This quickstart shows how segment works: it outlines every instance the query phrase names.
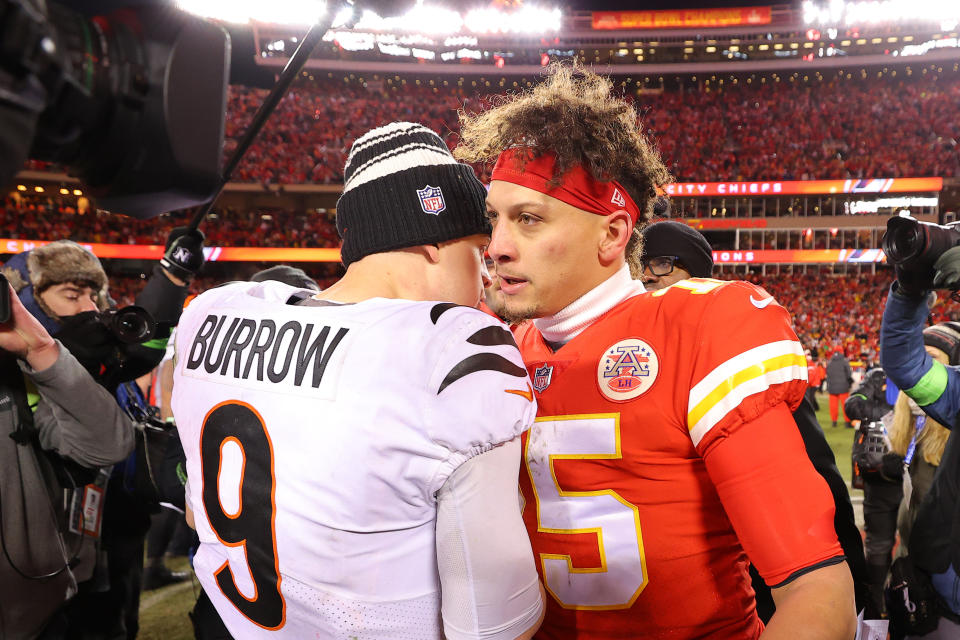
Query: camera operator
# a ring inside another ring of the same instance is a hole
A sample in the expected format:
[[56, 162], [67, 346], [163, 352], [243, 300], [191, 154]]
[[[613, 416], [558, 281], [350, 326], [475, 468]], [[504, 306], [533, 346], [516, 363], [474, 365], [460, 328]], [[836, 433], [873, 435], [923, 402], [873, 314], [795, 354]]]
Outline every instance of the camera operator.
[[[10, 319], [0, 325], [0, 437], [0, 580], [0, 638], [20, 638], [57, 637], [65, 621], [55, 618], [58, 608], [77, 591], [74, 561], [82, 535], [68, 532], [78, 526], [63, 507], [66, 493], [69, 504], [99, 466], [112, 464], [126, 457], [133, 447], [133, 426], [107, 391], [98, 385], [79, 363], [25, 308], [10, 286], [0, 279], [10, 299]], [[95, 529], [96, 522], [82, 520], [79, 527]], [[96, 494], [78, 495], [92, 502]]]
[[[72, 241], [57, 241], [11, 258], [4, 268], [25, 307], [74, 354], [97, 381], [110, 392], [116, 392], [121, 385], [153, 369], [162, 360], [170, 331], [179, 318], [187, 292], [187, 281], [203, 263], [201, 232], [177, 228], [171, 232], [165, 255], [135, 301], [156, 329], [145, 341], [131, 343], [118, 337], [116, 327], [110, 328], [106, 275], [96, 257]], [[86, 572], [88, 580], [80, 585], [80, 593], [67, 605], [68, 637], [120, 638], [136, 636], [145, 534], [157, 505], [138, 489], [150, 483], [144, 457], [145, 431], [137, 430], [137, 450], [113, 470], [106, 487], [99, 545], [88, 543], [81, 555], [95, 568]]]
[[[910, 218], [899, 217], [889, 220], [883, 249], [895, 267], [896, 277], [888, 295], [881, 328], [881, 364], [892, 381], [927, 414], [947, 428], [953, 429], [960, 406], [960, 368], [934, 360], [925, 349], [923, 329], [929, 315], [929, 291], [935, 289], [960, 289], [960, 247], [950, 248], [960, 237], [953, 229], [918, 222]], [[937, 628], [929, 638], [956, 637], [960, 631], [960, 485], [960, 444], [955, 433], [951, 433], [930, 490], [922, 502], [911, 534], [909, 560], [918, 569], [900, 573], [913, 577], [918, 584], [909, 584], [909, 580], [893, 579], [890, 587], [895, 590], [903, 581], [911, 594], [922, 594], [930, 582], [938, 597], [926, 602], [911, 595], [903, 617], [909, 626], [899, 633], [921, 634]], [[907, 598], [907, 588], [898, 593], [888, 594], [888, 607]], [[892, 621], [897, 623], [897, 611], [891, 610]]]
[[886, 374], [881, 368], [875, 368], [868, 371], [844, 404], [844, 415], [858, 427], [853, 448], [853, 460], [855, 467], [855, 487], [859, 486], [864, 492], [863, 508], [865, 524], [864, 542], [868, 584], [870, 594], [865, 613], [866, 619], [881, 619], [883, 611], [883, 590], [896, 539], [897, 516], [902, 496], [901, 478], [902, 462], [884, 467], [883, 460], [885, 433], [881, 420], [894, 409], [886, 400]]

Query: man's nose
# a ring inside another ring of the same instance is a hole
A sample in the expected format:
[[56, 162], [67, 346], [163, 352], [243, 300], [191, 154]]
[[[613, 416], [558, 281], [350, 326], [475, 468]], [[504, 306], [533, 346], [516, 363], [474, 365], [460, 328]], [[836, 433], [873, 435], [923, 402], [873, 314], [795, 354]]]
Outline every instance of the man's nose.
[[491, 241], [486, 251], [496, 264], [516, 259], [516, 249], [508, 225], [498, 221], [494, 223], [491, 237]]

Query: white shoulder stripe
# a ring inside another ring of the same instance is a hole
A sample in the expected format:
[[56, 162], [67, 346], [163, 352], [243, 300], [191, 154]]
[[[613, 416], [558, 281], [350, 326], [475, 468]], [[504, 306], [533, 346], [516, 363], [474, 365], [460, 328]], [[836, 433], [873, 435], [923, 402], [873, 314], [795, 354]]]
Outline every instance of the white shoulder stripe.
[[698, 444], [705, 434], [733, 409], [749, 396], [765, 390], [774, 385], [792, 380], [807, 380], [806, 362], [801, 344], [794, 340], [782, 340], [753, 348], [734, 357], [719, 365], [691, 389], [688, 404], [688, 424], [694, 444]]
[[382, 156], [372, 159], [356, 170], [345, 185], [343, 193], [345, 194], [350, 190], [367, 182], [419, 166], [455, 165], [457, 163], [450, 154], [424, 145], [407, 145], [399, 148], [394, 155], [384, 158]]

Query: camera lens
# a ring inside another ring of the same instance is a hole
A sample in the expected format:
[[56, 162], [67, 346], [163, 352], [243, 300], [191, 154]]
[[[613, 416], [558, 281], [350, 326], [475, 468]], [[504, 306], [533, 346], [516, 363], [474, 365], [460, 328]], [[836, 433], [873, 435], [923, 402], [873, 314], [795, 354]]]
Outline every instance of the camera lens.
[[156, 327], [155, 322], [150, 314], [145, 310], [136, 306], [131, 306], [120, 309], [104, 312], [105, 323], [118, 341], [129, 344], [140, 343], [150, 339], [154, 334]]
[[136, 319], [130, 317], [120, 318], [118, 324], [121, 331], [124, 335], [135, 335], [142, 332], [143, 327], [142, 323], [138, 324]]
[[882, 239], [882, 247], [890, 262], [897, 264], [915, 257], [921, 252], [925, 245], [920, 226], [915, 219], [902, 217], [889, 220], [887, 230]]

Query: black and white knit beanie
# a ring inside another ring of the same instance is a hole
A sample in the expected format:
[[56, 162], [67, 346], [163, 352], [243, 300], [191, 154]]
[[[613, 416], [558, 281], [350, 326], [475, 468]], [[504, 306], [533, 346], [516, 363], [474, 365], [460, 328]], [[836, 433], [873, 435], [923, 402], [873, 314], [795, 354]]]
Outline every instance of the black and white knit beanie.
[[342, 239], [341, 258], [345, 267], [369, 254], [426, 244], [434, 244], [478, 234], [489, 234], [492, 230], [485, 211], [486, 190], [469, 166], [456, 161], [441, 138], [433, 131], [416, 123], [396, 122], [372, 130], [354, 141], [344, 171], [344, 191], [337, 204], [337, 229]]

